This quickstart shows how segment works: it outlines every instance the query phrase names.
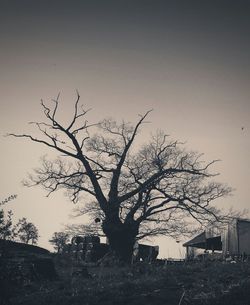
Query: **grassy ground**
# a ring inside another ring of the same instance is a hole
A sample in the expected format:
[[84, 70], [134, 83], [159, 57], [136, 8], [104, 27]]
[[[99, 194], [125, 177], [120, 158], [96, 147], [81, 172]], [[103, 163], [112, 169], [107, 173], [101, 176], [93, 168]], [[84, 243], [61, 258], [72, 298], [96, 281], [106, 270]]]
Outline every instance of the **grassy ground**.
[[28, 283], [21, 287], [12, 287], [11, 294], [10, 304], [41, 305], [49, 304], [54, 305], [60, 304], [61, 305], [95, 305], [99, 304], [106, 305], [143, 305], [217, 305], [250, 305], [250, 263], [239, 263], [233, 264], [217, 262], [190, 264], [177, 266], [171, 265], [164, 266], [143, 265], [143, 264], [130, 267], [89, 267], [88, 271], [90, 275], [88, 276], [86, 272], [82, 272], [82, 266], [77, 266], [66, 260], [57, 260], [56, 265], [59, 276], [58, 280], [50, 281], [41, 280]]

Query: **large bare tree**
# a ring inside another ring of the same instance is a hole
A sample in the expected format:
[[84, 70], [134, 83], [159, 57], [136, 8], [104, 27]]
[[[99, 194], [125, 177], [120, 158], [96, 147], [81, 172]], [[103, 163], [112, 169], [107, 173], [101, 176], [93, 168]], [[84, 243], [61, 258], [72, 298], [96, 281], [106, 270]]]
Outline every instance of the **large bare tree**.
[[[49, 194], [61, 188], [65, 189], [75, 203], [80, 200], [83, 193], [85, 207], [82, 212], [94, 215], [99, 212], [103, 232], [108, 238], [112, 251], [123, 261], [130, 261], [135, 239], [162, 234], [174, 235], [188, 231], [187, 223], [192, 219], [203, 225], [219, 219], [219, 211], [212, 205], [212, 201], [230, 193], [231, 188], [211, 180], [214, 175], [208, 171], [216, 160], [207, 163], [201, 160], [202, 154], [186, 151], [181, 143], [171, 140], [162, 132], [156, 132], [147, 143], [139, 147], [134, 145], [137, 136], [150, 111], [140, 116], [135, 125], [124, 122], [119, 123], [109, 118], [95, 124], [89, 124], [86, 118], [88, 112], [79, 106], [80, 95], [77, 93], [73, 117], [67, 124], [58, 120], [57, 113], [59, 102], [59, 96], [53, 102], [53, 106], [49, 107], [41, 102], [46, 121], [42, 122], [31, 122], [41, 131], [41, 137], [37, 138], [28, 134], [10, 134], [15, 137], [26, 138], [37, 143], [44, 145], [60, 154], [56, 160], [43, 159], [41, 167], [29, 176], [28, 185], [41, 185], [47, 190]], [[68, 162], [69, 157], [75, 162]]]

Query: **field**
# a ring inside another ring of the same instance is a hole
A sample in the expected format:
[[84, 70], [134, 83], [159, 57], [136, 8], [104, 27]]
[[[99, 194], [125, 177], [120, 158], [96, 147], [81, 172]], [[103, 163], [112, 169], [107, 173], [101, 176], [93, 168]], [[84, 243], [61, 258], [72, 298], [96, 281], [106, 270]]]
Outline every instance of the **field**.
[[58, 274], [58, 278], [53, 280], [37, 279], [34, 281], [29, 281], [20, 285], [12, 285], [10, 281], [6, 289], [1, 288], [2, 298], [2, 304], [23, 305], [43, 305], [47, 304], [56, 305], [95, 305], [99, 304], [106, 305], [152, 305], [220, 305], [224, 304], [231, 305], [250, 305], [250, 263], [237, 263], [233, 264], [218, 262], [208, 262], [177, 265], [171, 265], [161, 266], [142, 264], [135, 265], [131, 267], [102, 267], [88, 266], [87, 269], [82, 265], [76, 265], [71, 262], [61, 258], [55, 258], [56, 268]]

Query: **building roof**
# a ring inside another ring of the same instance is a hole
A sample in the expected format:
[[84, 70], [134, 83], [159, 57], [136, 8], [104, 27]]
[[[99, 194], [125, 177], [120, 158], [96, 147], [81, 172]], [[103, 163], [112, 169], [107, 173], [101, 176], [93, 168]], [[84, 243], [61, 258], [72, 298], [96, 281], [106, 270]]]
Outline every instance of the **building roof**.
[[210, 250], [222, 250], [221, 236], [211, 237], [213, 238], [207, 238], [206, 236], [206, 232], [204, 231], [189, 241], [183, 244], [184, 247], [193, 247]]
[[201, 245], [205, 243], [206, 243], [206, 238], [205, 231], [196, 236], [194, 238], [187, 242], [183, 244], [184, 247], [191, 246], [195, 247], [199, 247], [199, 245]]

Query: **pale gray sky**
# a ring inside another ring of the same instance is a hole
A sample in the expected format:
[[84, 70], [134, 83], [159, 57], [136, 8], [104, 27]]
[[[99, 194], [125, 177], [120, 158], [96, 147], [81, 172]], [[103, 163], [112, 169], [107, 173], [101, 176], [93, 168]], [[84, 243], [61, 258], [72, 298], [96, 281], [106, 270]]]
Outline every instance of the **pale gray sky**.
[[[2, 135], [9, 132], [33, 132], [28, 122], [42, 119], [40, 99], [49, 100], [61, 92], [61, 118], [70, 120], [76, 88], [80, 91], [82, 103], [92, 110], [89, 120], [96, 121], [107, 116], [112, 116], [118, 120], [136, 121], [138, 114], [154, 108], [150, 118], [151, 124], [146, 126], [142, 135], [145, 140], [150, 132], [160, 127], [174, 138], [187, 142], [186, 147], [204, 153], [205, 160], [218, 159], [223, 160], [213, 168], [221, 173], [217, 180], [227, 183], [235, 189], [234, 196], [219, 200], [217, 204], [226, 207], [232, 206], [240, 210], [249, 207], [248, 193], [250, 177], [250, 163], [249, 159], [250, 143], [250, 105], [249, 98], [250, 46], [249, 1], [221, 1], [207, 3], [199, 1], [66, 1], [0, 1], [0, 126]], [[39, 158], [44, 154], [51, 154], [47, 148], [24, 140], [0, 137], [1, 151], [0, 167], [1, 171], [1, 200], [13, 193], [18, 194], [18, 198], [5, 207], [13, 210], [16, 218], [26, 217], [37, 225], [41, 236], [39, 245], [47, 247], [49, 238], [53, 232], [61, 229], [61, 224], [70, 222], [69, 216], [73, 204], [61, 193], [54, 194], [49, 198], [45, 197], [46, 193], [38, 188], [24, 188], [20, 182], [32, 168], [39, 166]], [[154, 241], [161, 244], [161, 256], [179, 256], [179, 245], [164, 238]]]

